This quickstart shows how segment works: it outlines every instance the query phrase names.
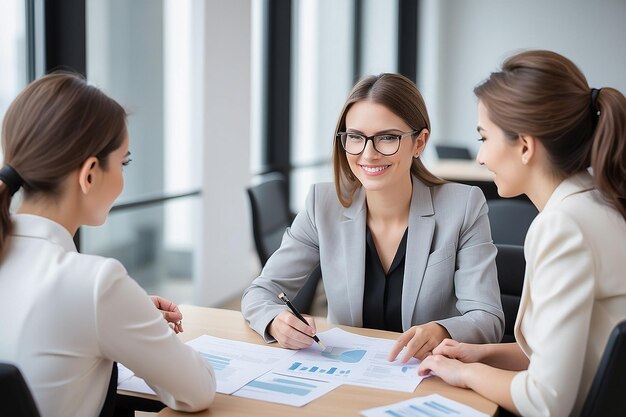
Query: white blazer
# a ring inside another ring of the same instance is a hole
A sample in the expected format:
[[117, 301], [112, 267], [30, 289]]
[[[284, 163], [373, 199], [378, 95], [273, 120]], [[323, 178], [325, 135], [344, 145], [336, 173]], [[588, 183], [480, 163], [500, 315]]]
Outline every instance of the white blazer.
[[21, 369], [43, 416], [97, 416], [103, 406], [114, 360], [122, 363], [147, 381], [166, 405], [178, 410], [195, 411], [207, 408], [214, 397], [216, 383], [212, 368], [195, 352], [179, 340], [147, 295], [129, 276], [117, 260], [77, 253], [71, 236], [65, 228], [49, 219], [32, 215], [13, 215], [14, 228], [9, 240], [8, 250], [0, 264], [0, 289], [3, 311], [0, 315], [0, 360], [15, 363]]
[[530, 359], [529, 370], [518, 373], [512, 381], [511, 392], [514, 403], [523, 416], [566, 416], [579, 414], [593, 379], [611, 331], [616, 324], [626, 318], [626, 220], [603, 200], [590, 175], [585, 171], [563, 181], [552, 194], [544, 209], [536, 218], [530, 227], [525, 242], [526, 271], [522, 297], [515, 327], [515, 335], [520, 347]]
[[[450, 183], [430, 188], [414, 177], [409, 219], [401, 308], [402, 324], [404, 331], [414, 325], [435, 321], [445, 327], [453, 338], [466, 342], [482, 343], [501, 341], [504, 324], [495, 264], [496, 249], [492, 243], [484, 195], [479, 188]], [[244, 293], [242, 300], [242, 313], [251, 326], [268, 341], [273, 340], [266, 330], [267, 326], [285, 307], [276, 296], [283, 291], [290, 297], [294, 297], [312, 271], [319, 263], [328, 304], [328, 318], [330, 322], [358, 327], [362, 326], [365, 267], [366, 225], [367, 209], [364, 190], [360, 188], [354, 196], [352, 205], [346, 208], [341, 205], [331, 182], [312, 186], [306, 202], [306, 208], [298, 214], [292, 225], [285, 233], [280, 247], [267, 262], [260, 275]]]

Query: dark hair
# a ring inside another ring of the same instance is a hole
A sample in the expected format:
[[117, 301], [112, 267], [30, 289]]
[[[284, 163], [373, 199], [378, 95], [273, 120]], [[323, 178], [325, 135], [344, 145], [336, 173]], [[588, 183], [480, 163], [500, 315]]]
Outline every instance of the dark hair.
[[575, 64], [566, 58], [554, 52], [541, 50], [532, 50], [516, 54], [505, 61], [501, 71], [492, 73], [488, 79], [474, 89], [475, 94], [485, 107], [491, 120], [504, 131], [511, 140], [516, 140], [521, 133], [540, 139], [547, 152], [555, 174], [563, 179], [592, 166], [595, 184], [609, 202], [626, 218], [626, 97], [616, 89], [605, 87], [594, 97], [585, 77]]
[[[2, 127], [2, 146], [4, 153], [4, 165], [9, 165], [23, 180], [24, 198], [40, 195], [55, 196], [59, 194], [62, 181], [73, 171], [79, 168], [86, 159], [93, 156], [98, 158], [103, 168], [107, 169], [107, 156], [121, 146], [127, 133], [125, 110], [115, 101], [95, 87], [90, 85], [78, 74], [58, 72], [44, 76], [28, 85], [11, 104], [5, 115]], [[0, 257], [4, 252], [12, 225], [9, 212], [11, 196], [7, 185], [0, 181]]]
[[[334, 180], [337, 196], [344, 207], [350, 206], [355, 192], [362, 184], [352, 172], [349, 166], [346, 155], [340, 141], [337, 137], [337, 133], [346, 129], [345, 122], [346, 114], [354, 103], [365, 100], [382, 105], [398, 116], [413, 129], [419, 131], [425, 128], [430, 132], [430, 121], [423, 98], [413, 82], [400, 74], [384, 73], [377, 76], [368, 76], [357, 83], [353, 88], [348, 97], [340, 114], [335, 131], [333, 150]], [[419, 158], [414, 158], [412, 162], [411, 173], [428, 186], [440, 185], [446, 182], [428, 171]]]

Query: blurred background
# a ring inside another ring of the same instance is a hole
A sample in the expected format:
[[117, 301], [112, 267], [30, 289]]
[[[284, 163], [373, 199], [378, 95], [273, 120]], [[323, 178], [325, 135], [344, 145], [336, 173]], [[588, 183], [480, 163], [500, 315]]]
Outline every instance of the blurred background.
[[128, 109], [132, 164], [125, 170], [126, 188], [105, 225], [97, 228], [82, 227], [77, 238], [81, 252], [117, 257], [146, 291], [170, 298], [177, 302], [219, 307], [232, 302], [259, 272], [260, 265], [254, 247], [246, 189], [261, 174], [277, 171], [286, 177], [291, 211], [302, 208], [310, 183], [332, 179], [330, 160], [336, 118], [352, 85], [365, 75], [397, 71], [414, 80], [423, 94], [430, 113], [433, 134], [423, 161], [434, 168], [438, 162], [436, 145], [460, 148], [472, 159], [477, 150], [475, 86], [497, 69], [504, 58], [522, 49], [537, 48], [554, 50], [573, 60], [582, 69], [592, 87], [612, 86], [626, 93], [626, 24], [626, 2], [619, 0], [590, 1], [582, 0], [472, 0], [99, 0], [1, 0], [0, 9], [0, 118], [17, 93], [31, 80], [57, 68], [77, 70]]

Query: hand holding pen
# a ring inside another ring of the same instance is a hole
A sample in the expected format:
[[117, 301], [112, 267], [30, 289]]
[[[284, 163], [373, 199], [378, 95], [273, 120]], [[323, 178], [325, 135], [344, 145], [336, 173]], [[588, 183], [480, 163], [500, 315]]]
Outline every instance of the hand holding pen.
[[[277, 315], [268, 327], [268, 331], [277, 341], [282, 347], [290, 349], [301, 349], [308, 348], [314, 342], [314, 338], [316, 332], [315, 321], [309, 316], [303, 316], [299, 313], [300, 318], [291, 310], [286, 310]], [[294, 306], [294, 310], [297, 311]]]

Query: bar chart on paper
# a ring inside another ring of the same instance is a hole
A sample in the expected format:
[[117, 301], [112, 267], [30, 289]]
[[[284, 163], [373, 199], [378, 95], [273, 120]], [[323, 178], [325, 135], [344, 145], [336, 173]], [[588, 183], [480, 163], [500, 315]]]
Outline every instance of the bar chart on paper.
[[366, 417], [467, 417], [488, 417], [487, 415], [465, 405], [449, 399], [437, 394], [433, 394], [425, 397], [416, 398], [382, 407], [375, 408], [362, 411], [360, 414]]
[[210, 364], [215, 372], [217, 393], [230, 394], [261, 375], [267, 372], [276, 364], [283, 360], [288, 360], [294, 353], [280, 349], [218, 338], [207, 335], [203, 335], [186, 343], [196, 350], [200, 357]]
[[199, 355], [204, 359], [212, 365], [215, 371], [224, 371], [230, 365], [231, 359], [226, 357], [211, 354], [206, 352], [198, 351]]
[[373, 353], [362, 348], [356, 347], [349, 348], [345, 347], [331, 346], [323, 351], [311, 349], [298, 351], [287, 361], [283, 361], [280, 366], [275, 367], [273, 371], [282, 372], [293, 376], [306, 377], [312, 377], [329, 381], [337, 380], [346, 383], [350, 380], [358, 377], [362, 375], [367, 365], [368, 359]]
[[242, 397], [267, 401], [296, 406], [301, 406], [325, 394], [341, 384], [338, 383], [310, 378], [303, 378], [272, 372], [268, 372], [247, 384], [239, 390], [234, 393], [233, 395]]
[[332, 367], [315, 365], [309, 366], [305, 366], [300, 362], [293, 362], [288, 369], [290, 371], [295, 371], [312, 373], [316, 373], [328, 375], [339, 376], [348, 376], [350, 373], [350, 369], [343, 369], [333, 366]]

